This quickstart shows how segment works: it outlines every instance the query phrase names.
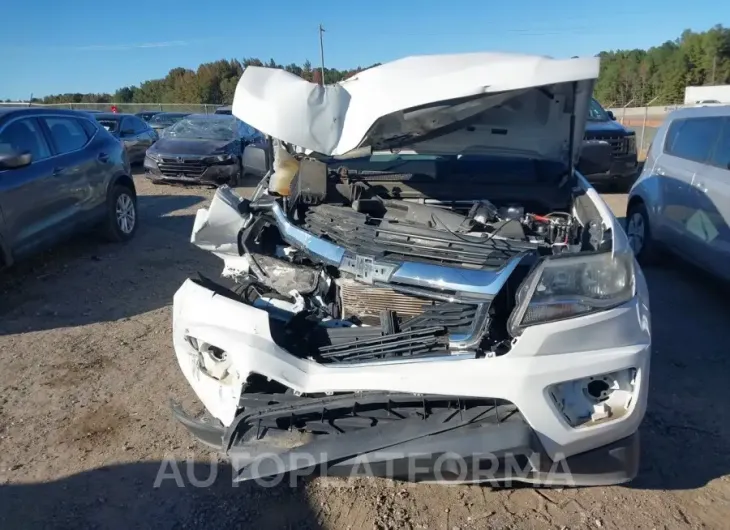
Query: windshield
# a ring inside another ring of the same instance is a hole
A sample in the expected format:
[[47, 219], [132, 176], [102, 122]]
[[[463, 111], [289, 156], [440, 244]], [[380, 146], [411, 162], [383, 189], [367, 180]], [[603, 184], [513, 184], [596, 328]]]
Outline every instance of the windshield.
[[119, 121], [112, 119], [97, 118], [97, 122], [109, 132], [116, 132], [118, 128]]
[[168, 126], [178, 122], [185, 116], [183, 115], [159, 114], [155, 114], [149, 121], [150, 124], [158, 124]]
[[164, 137], [195, 139], [222, 140], [233, 140], [239, 137], [237, 129], [236, 121], [232, 116], [220, 115], [212, 115], [205, 117], [195, 118], [191, 117], [182, 119], [172, 126], [165, 130]]
[[611, 121], [607, 113], [595, 99], [591, 99], [588, 112], [588, 121]]

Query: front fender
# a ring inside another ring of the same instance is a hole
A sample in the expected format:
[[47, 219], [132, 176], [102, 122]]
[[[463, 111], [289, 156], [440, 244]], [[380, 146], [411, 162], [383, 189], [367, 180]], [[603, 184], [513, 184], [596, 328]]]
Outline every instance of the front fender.
[[0, 269], [11, 266], [13, 263], [13, 258], [9, 246], [6, 242], [4, 237], [2, 233], [4, 230], [4, 224], [0, 216]]

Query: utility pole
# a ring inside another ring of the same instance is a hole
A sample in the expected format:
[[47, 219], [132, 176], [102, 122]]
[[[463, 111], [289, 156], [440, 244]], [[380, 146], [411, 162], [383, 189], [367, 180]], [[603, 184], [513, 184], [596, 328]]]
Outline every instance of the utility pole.
[[322, 86], [324, 86], [325, 82], [324, 60], [323, 41], [323, 34], [325, 30], [321, 24], [319, 24], [319, 40], [320, 46], [321, 68], [321, 72]]
[[713, 63], [711, 81], [711, 85], [715, 85], [715, 78], [716, 68], [717, 58], [717, 54], [716, 52], [713, 58]]

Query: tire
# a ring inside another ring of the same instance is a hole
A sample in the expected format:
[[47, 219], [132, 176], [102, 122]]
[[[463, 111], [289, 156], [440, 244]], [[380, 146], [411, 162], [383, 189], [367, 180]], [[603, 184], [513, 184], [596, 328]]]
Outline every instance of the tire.
[[230, 177], [227, 183], [231, 188], [235, 188], [236, 187], [241, 183], [243, 174], [242, 166], [239, 165], [239, 171], [234, 176]]
[[109, 195], [107, 206], [107, 218], [105, 222], [104, 232], [107, 239], [112, 242], [124, 242], [129, 241], [133, 237], [137, 230], [139, 222], [136, 195], [129, 187], [119, 184], [114, 186]]
[[626, 176], [620, 180], [620, 193], [628, 193], [631, 189], [633, 185], [637, 178], [637, 174], [631, 174], [633, 175]]
[[626, 217], [626, 232], [629, 238], [629, 242], [637, 260], [643, 265], [651, 265], [656, 263], [658, 255], [657, 245], [652, 237], [647, 210], [643, 202], [634, 202], [628, 209]]

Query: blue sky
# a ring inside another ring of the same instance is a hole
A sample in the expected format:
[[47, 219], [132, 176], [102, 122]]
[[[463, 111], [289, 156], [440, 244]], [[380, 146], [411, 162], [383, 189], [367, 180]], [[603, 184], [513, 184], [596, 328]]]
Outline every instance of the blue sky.
[[279, 0], [268, 2], [218, 0], [213, 2], [161, 0], [105, 3], [98, 0], [3, 0], [0, 15], [3, 21], [0, 36], [0, 99], [37, 97], [64, 92], [112, 92], [119, 87], [161, 77], [174, 67], [196, 68], [200, 63], [221, 59], [253, 57], [285, 63], [309, 61], [319, 64], [318, 23], [325, 27], [325, 66], [343, 68], [368, 65], [414, 54], [497, 50], [544, 54], [560, 57], [594, 54], [607, 49], [649, 47], [677, 37], [684, 29], [705, 30], [718, 23], [730, 24], [730, 9], [716, 0], [694, 0], [691, 5], [675, 0], [588, 2], [584, 0], [437, 0], [368, 0], [359, 6], [351, 0], [319, 0], [307, 3], [300, 0]]

